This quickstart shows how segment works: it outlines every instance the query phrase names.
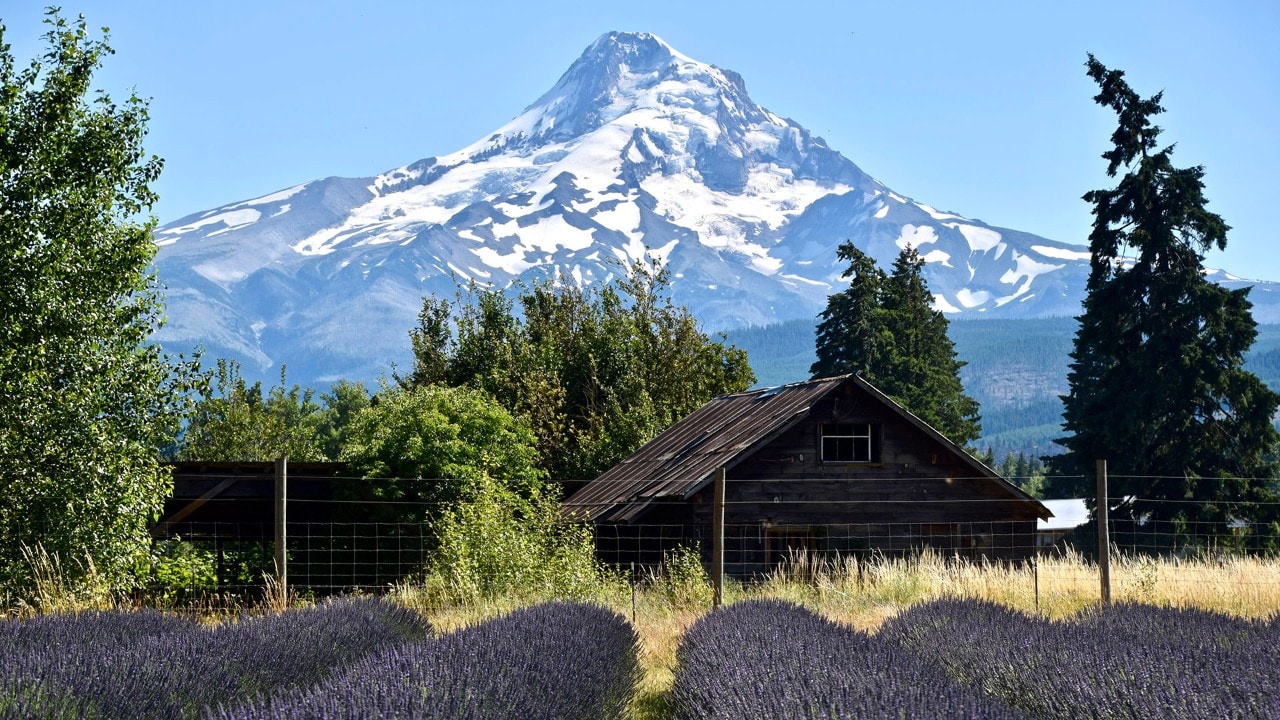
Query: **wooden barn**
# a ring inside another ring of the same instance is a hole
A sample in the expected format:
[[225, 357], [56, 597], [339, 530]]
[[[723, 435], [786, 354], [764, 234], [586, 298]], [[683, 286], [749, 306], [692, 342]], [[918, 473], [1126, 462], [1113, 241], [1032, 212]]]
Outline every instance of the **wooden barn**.
[[767, 571], [798, 549], [820, 554], [879, 553], [904, 556], [930, 547], [947, 556], [1019, 560], [1034, 554], [1037, 520], [1051, 517], [1050, 511], [858, 376], [843, 376], [718, 397], [671, 427], [616, 466], [571, 495], [564, 503], [565, 515], [595, 523], [600, 556], [608, 562], [654, 564], [675, 546], [698, 543], [705, 557], [711, 550], [712, 482], [721, 468], [725, 475], [725, 569], [730, 575], [747, 576]]

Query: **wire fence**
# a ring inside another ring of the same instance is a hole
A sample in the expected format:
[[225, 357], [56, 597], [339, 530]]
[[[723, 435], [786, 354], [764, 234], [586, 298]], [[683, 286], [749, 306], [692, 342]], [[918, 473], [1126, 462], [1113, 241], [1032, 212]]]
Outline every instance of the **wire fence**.
[[[593, 528], [600, 561], [657, 577], [677, 555], [696, 556], [709, 571], [720, 557], [725, 577], [753, 583], [804, 567], [803, 573], [825, 572], [859, 585], [885, 563], [930, 562], [952, 567], [1003, 567], [1021, 570], [1039, 594], [1042, 584], [1099, 582], [1098, 528], [1088, 515], [1093, 499], [1079, 498], [1049, 503], [1066, 511], [1064, 517], [1000, 516], [1010, 507], [1008, 499], [876, 496], [865, 493], [866, 479], [855, 499], [806, 496], [802, 480], [776, 481], [783, 490], [765, 500], [735, 492], [735, 481], [726, 481], [722, 524], [714, 523], [712, 504], [704, 499], [659, 498], [647, 500], [646, 516], [632, 523], [597, 523]], [[287, 517], [282, 526], [271, 513], [272, 502], [259, 496], [202, 498], [198, 510], [164, 524], [157, 543], [162, 555], [196, 568], [178, 576], [190, 592], [260, 593], [264, 576], [276, 573], [277, 538], [282, 529], [287, 578], [292, 588], [319, 595], [355, 591], [378, 592], [422, 574], [439, 542], [433, 520], [449, 503], [371, 498], [367, 479], [325, 477], [327, 496], [286, 496]], [[1109, 549], [1114, 562], [1148, 571], [1152, 561], [1168, 568], [1224, 568], [1243, 561], [1280, 568], [1280, 509], [1276, 503], [1170, 500], [1132, 495], [1109, 501]], [[1232, 577], [1240, 585], [1280, 586], [1280, 574], [1255, 569]], [[402, 490], [440, 481], [395, 479]]]

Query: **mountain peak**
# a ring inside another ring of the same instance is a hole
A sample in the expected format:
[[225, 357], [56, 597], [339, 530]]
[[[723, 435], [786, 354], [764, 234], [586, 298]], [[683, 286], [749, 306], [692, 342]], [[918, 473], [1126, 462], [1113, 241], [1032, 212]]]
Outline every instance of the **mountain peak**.
[[[1013, 317], [1076, 314], [1088, 269], [1088, 248], [1056, 242], [939, 211], [888, 189], [803, 127], [752, 102], [737, 75], [683, 55], [652, 34], [609, 32], [590, 43], [549, 92], [509, 122], [454, 153], [417, 161], [372, 178], [329, 178], [198, 213], [156, 230], [157, 268], [167, 283], [171, 319], [160, 339], [184, 349], [198, 345], [263, 369], [272, 362], [309, 363], [314, 377], [366, 377], [407, 352], [403, 329], [412, 326], [423, 294], [452, 298], [460, 281], [501, 288], [546, 277], [585, 286], [615, 276], [619, 265], [653, 256], [670, 268], [672, 300], [693, 309], [706, 327], [724, 329], [818, 315], [831, 290], [845, 282], [836, 249], [848, 239], [886, 267], [906, 244], [920, 249], [937, 308], [955, 314]], [[1280, 318], [1280, 291], [1253, 292], [1255, 318]], [[1263, 304], [1277, 309], [1259, 316]]]
[[677, 57], [685, 60], [689, 60], [657, 36], [649, 33], [611, 31], [602, 35], [587, 48], [579, 59], [578, 63], [585, 61], [609, 67], [627, 67], [633, 72], [657, 71], [668, 65]]
[[542, 141], [560, 141], [587, 133], [642, 105], [674, 103], [678, 96], [731, 94], [737, 103], [750, 105], [738, 76], [697, 61], [679, 52], [655, 35], [614, 31], [606, 33], [593, 42], [568, 69], [551, 89], [531, 104], [513, 124], [511, 129]]

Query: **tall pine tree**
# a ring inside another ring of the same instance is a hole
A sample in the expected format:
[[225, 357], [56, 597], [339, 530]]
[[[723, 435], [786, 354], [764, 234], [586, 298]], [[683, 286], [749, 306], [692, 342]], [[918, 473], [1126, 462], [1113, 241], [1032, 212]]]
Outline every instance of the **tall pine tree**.
[[883, 304], [888, 335], [892, 340], [889, 365], [878, 383], [880, 389], [896, 399], [913, 413], [961, 446], [971, 443], [981, 435], [978, 402], [965, 393], [958, 372], [966, 364], [958, 359], [953, 343], [947, 334], [949, 322], [943, 314], [932, 307], [932, 297], [923, 274], [925, 262], [914, 247], [908, 246], [899, 253], [888, 281]]
[[810, 370], [815, 378], [851, 373], [860, 375], [960, 446], [968, 445], [981, 435], [977, 402], [965, 394], [958, 372], [964, 363], [959, 361], [947, 332], [949, 324], [944, 315], [932, 307], [932, 298], [923, 274], [924, 261], [913, 247], [903, 248], [895, 262], [892, 274], [886, 276], [870, 257], [846, 241], [838, 250], [838, 257], [850, 263], [845, 275], [850, 279], [850, 288], [830, 296], [817, 331], [816, 353], [818, 358]]
[[1112, 516], [1153, 523], [1165, 533], [1225, 531], [1228, 515], [1262, 520], [1266, 508], [1252, 503], [1272, 499], [1268, 486], [1277, 469], [1273, 457], [1279, 438], [1272, 424], [1280, 398], [1243, 367], [1243, 355], [1257, 336], [1247, 289], [1227, 290], [1207, 280], [1202, 265], [1204, 251], [1225, 247], [1228, 226], [1206, 207], [1202, 167], [1175, 168], [1171, 161], [1173, 146], [1159, 147], [1153, 117], [1163, 111], [1160, 93], [1144, 100], [1128, 86], [1121, 71], [1109, 70], [1090, 54], [1087, 73], [1101, 88], [1094, 101], [1115, 111], [1120, 122], [1112, 137], [1114, 147], [1103, 154], [1110, 178], [1124, 170], [1117, 187], [1088, 192], [1083, 198], [1093, 205], [1092, 258], [1088, 290], [1073, 351], [1068, 395], [1063, 398], [1066, 436], [1058, 441], [1068, 452], [1051, 460], [1052, 473], [1091, 479], [1054, 478], [1050, 493], [1089, 494], [1096, 459], [1109, 462]]
[[885, 346], [890, 342], [883, 318], [884, 310], [881, 306], [887, 277], [872, 258], [853, 245], [849, 240], [838, 246], [837, 258], [850, 263], [843, 276], [850, 279], [850, 287], [842, 292], [829, 296], [826, 309], [820, 314], [821, 320], [817, 328], [816, 361], [809, 370], [814, 378], [829, 377], [846, 374], [858, 374], [868, 378], [881, 366]]

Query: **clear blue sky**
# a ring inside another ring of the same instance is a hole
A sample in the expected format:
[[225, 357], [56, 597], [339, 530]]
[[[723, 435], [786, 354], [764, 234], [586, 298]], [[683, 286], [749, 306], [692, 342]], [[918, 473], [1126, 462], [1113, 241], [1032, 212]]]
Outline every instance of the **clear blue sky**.
[[[595, 38], [609, 30], [653, 32], [689, 56], [741, 73], [754, 100], [801, 123], [892, 189], [942, 209], [1064, 241], [1085, 243], [1091, 218], [1081, 194], [1109, 184], [1099, 154], [1106, 149], [1113, 118], [1092, 103], [1094, 87], [1083, 71], [1087, 51], [1126, 73], [1140, 94], [1165, 90], [1164, 138], [1177, 143], [1176, 164], [1205, 166], [1210, 205], [1233, 226], [1227, 253], [1210, 255], [1209, 263], [1246, 277], [1280, 280], [1273, 214], [1280, 160], [1280, 3], [1270, 0], [1187, 1], [967, 2], [703, 2], [655, 0], [629, 3], [537, 2], [284, 2], [229, 0], [211, 3], [134, 0], [64, 0], [64, 14], [84, 13], [92, 26], [110, 26], [115, 53], [99, 76], [104, 87], [121, 96], [129, 87], [152, 100], [148, 150], [166, 159], [156, 214], [162, 222], [323, 176], [367, 176], [428, 156], [452, 152], [494, 130], [543, 93]], [[42, 2], [10, 0], [0, 12], [16, 56], [25, 60], [42, 48]]]

